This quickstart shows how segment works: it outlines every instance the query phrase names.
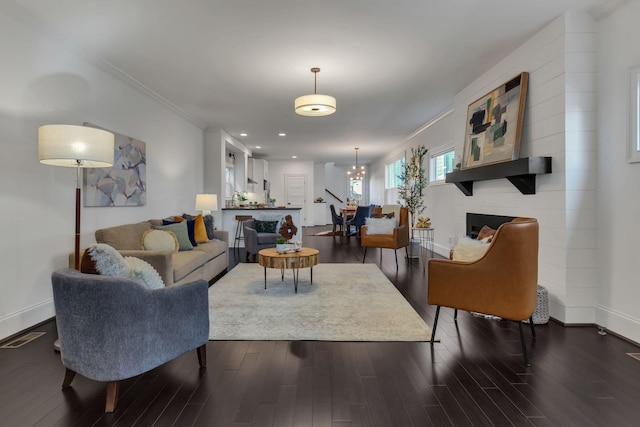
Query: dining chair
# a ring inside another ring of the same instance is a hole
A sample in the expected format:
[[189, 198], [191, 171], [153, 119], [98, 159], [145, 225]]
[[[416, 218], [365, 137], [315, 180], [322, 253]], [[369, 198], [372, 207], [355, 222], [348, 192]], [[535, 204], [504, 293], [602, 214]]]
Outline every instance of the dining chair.
[[341, 234], [343, 230], [343, 219], [342, 215], [338, 215], [336, 212], [334, 204], [330, 204], [330, 208], [332, 219], [333, 231], [333, 235], [337, 234], [336, 233], [336, 226], [339, 226]]
[[360, 235], [360, 227], [366, 224], [366, 220], [369, 216], [370, 208], [369, 206], [358, 206], [355, 214], [351, 219], [347, 221], [347, 231], [348, 231], [347, 235], [350, 236], [351, 234], [351, 226], [355, 227], [355, 235], [358, 236]]

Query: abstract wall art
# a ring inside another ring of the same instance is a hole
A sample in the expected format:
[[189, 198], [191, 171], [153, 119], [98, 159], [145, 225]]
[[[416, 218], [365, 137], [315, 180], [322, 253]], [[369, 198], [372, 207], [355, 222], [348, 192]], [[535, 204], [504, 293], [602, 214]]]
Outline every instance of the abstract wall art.
[[[143, 206], [146, 202], [146, 142], [108, 130], [115, 134], [114, 155], [114, 166], [109, 168], [84, 168], [84, 206], [89, 207], [122, 206]], [[87, 126], [104, 129], [98, 126], [85, 122], [83, 126]]]
[[519, 155], [520, 143], [528, 82], [528, 73], [524, 72], [470, 104], [468, 108], [462, 165], [462, 169], [518, 159]]

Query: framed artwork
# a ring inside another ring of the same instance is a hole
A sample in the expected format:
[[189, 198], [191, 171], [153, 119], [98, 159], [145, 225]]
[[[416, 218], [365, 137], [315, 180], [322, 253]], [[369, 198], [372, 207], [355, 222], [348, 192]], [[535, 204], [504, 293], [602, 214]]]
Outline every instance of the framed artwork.
[[122, 206], [142, 206], [146, 204], [146, 144], [142, 141], [85, 122], [84, 126], [94, 127], [112, 132], [115, 136], [114, 152], [114, 166], [107, 168], [85, 168], [83, 192], [84, 198], [84, 206], [89, 207]]
[[468, 108], [464, 146], [461, 169], [469, 168], [518, 159], [519, 155], [520, 143], [528, 82], [528, 73], [524, 72], [470, 104]]

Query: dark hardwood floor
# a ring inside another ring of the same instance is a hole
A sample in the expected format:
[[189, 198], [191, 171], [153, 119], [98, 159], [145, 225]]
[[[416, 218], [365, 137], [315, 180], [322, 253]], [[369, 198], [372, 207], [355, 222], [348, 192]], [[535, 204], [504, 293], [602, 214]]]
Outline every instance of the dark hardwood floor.
[[[602, 337], [594, 326], [566, 328], [554, 322], [536, 327], [537, 339], [533, 343], [525, 327], [533, 366], [526, 368], [523, 363], [516, 323], [485, 319], [461, 311], [455, 324], [452, 309], [442, 309], [437, 334], [442, 341], [431, 347], [430, 343], [328, 342], [208, 342], [208, 369], [199, 370], [195, 350], [145, 374], [123, 382], [115, 414], [104, 414], [105, 385], [77, 376], [69, 390], [60, 390], [65, 371], [51, 345], [56, 337], [54, 320], [33, 329], [47, 334], [18, 349], [0, 349], [0, 426], [85, 426], [100, 425], [137, 426], [386, 426], [640, 426], [640, 362], [625, 353], [640, 353], [640, 348], [609, 334]], [[396, 272], [393, 251], [384, 250], [381, 268], [430, 326], [436, 309], [426, 303], [426, 276], [419, 261], [407, 262], [403, 251], [398, 251], [399, 268]], [[363, 253], [356, 238], [305, 236], [304, 245], [319, 248], [322, 263], [361, 263]], [[378, 250], [369, 251], [366, 262], [379, 264]], [[245, 258], [243, 251], [233, 259], [232, 265]], [[318, 227], [303, 229], [304, 234], [320, 231]]]

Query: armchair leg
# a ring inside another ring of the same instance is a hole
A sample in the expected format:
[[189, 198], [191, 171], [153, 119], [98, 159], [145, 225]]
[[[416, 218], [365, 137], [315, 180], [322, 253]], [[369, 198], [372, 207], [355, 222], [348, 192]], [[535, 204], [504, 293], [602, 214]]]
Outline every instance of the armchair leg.
[[454, 321], [457, 321], [458, 309], [454, 309]]
[[432, 346], [433, 345], [435, 337], [438, 319], [439, 318], [440, 306], [437, 306], [436, 311], [433, 328], [432, 330], [430, 342]]
[[206, 344], [203, 344], [203, 345], [197, 348], [197, 353], [199, 365], [202, 368], [206, 368]]
[[398, 270], [398, 262], [397, 253], [397, 249], [394, 249], [395, 258], [396, 266], [396, 270]]
[[68, 368], [66, 368], [65, 376], [63, 381], [62, 388], [64, 389], [70, 387], [71, 383], [75, 377], [76, 373]]
[[532, 316], [531, 316], [529, 320], [529, 323], [531, 328], [532, 338], [534, 339], [536, 338], [535, 327], [534, 329], [534, 324]]
[[519, 329], [522, 348], [525, 366], [527, 367], [531, 366], [528, 356], [527, 348], [526, 345], [523, 331], [522, 322], [518, 322]]
[[110, 413], [114, 412], [117, 403], [119, 387], [119, 381], [112, 381], [107, 383], [106, 399], [105, 410], [106, 413]]
[[368, 247], [365, 247], [363, 258], [362, 264], [363, 263], [365, 263], [365, 260]]

